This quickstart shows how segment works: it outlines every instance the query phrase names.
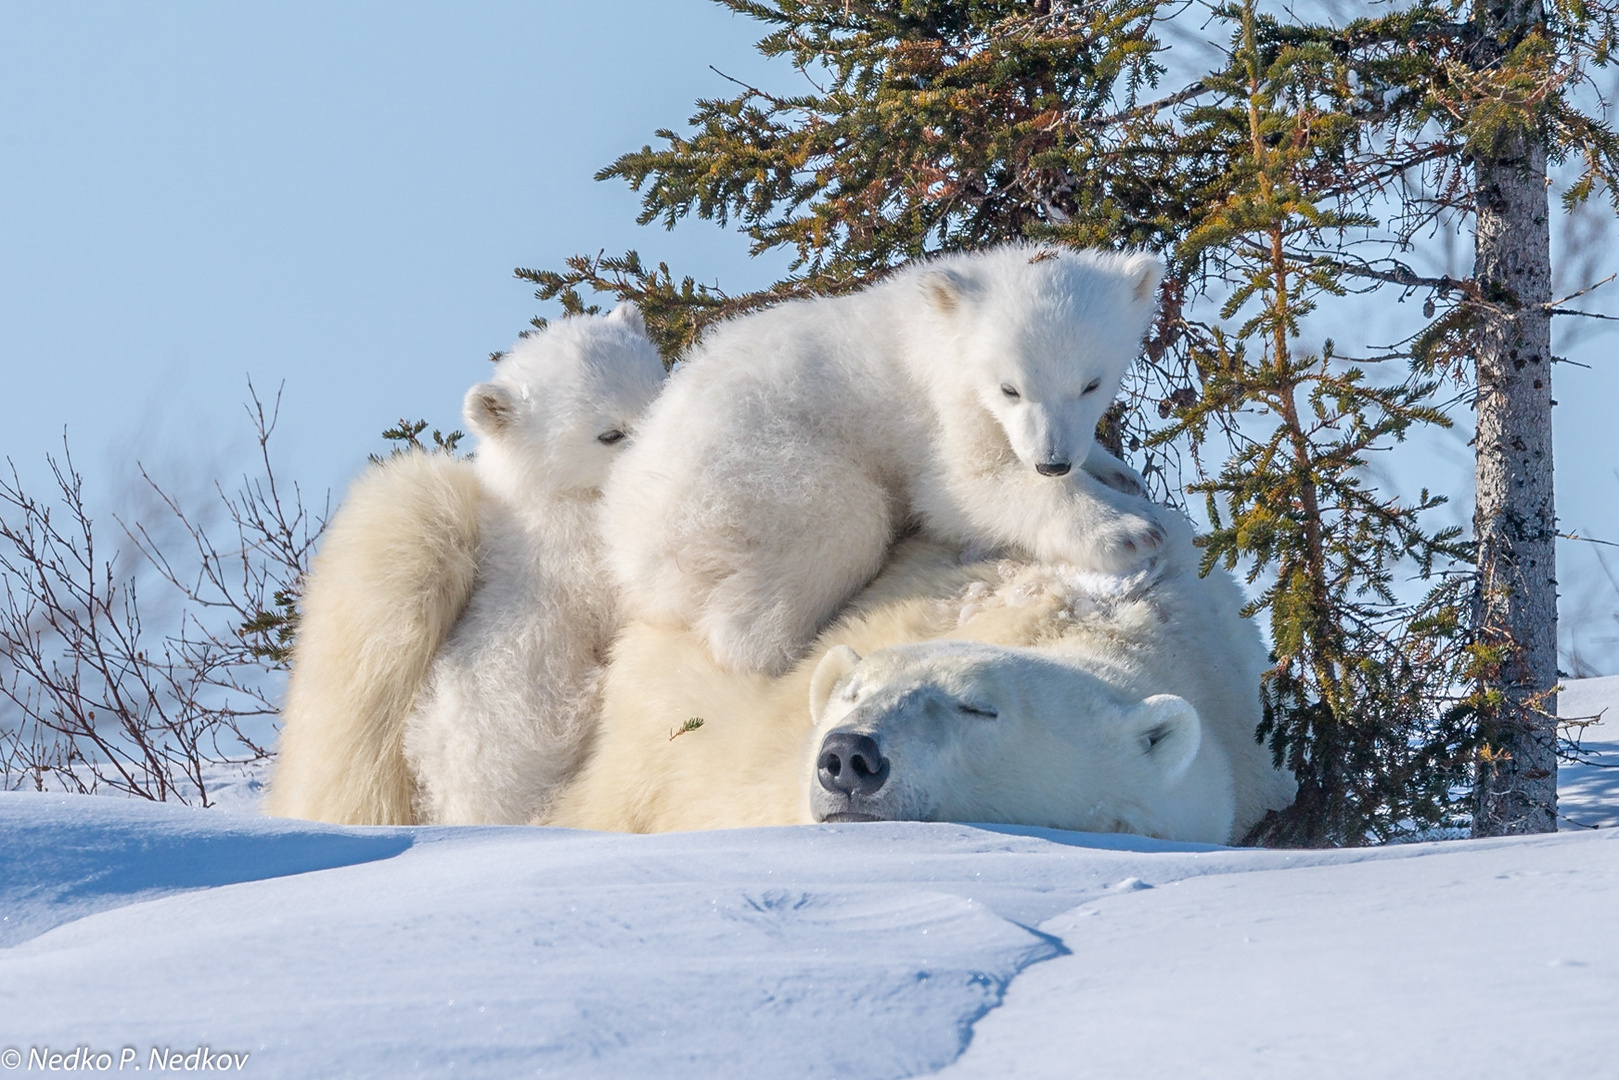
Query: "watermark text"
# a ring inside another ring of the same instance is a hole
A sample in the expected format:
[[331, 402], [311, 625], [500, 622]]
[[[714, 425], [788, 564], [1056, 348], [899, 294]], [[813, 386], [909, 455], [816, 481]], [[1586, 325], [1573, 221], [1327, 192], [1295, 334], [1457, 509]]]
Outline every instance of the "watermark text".
[[207, 1046], [176, 1048], [165, 1046], [140, 1049], [128, 1046], [113, 1050], [101, 1050], [86, 1044], [65, 1049], [46, 1046], [22, 1048], [7, 1048], [0, 1052], [0, 1066], [9, 1071], [94, 1073], [99, 1072], [242, 1072], [251, 1056], [246, 1052], [219, 1051]]

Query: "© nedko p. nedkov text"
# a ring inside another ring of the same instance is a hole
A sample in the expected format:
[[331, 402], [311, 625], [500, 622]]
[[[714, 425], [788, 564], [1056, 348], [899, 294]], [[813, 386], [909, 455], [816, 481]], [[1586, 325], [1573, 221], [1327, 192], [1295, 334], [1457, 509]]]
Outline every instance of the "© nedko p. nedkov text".
[[204, 1045], [189, 1050], [152, 1047], [144, 1064], [139, 1060], [140, 1054], [134, 1047], [125, 1047], [116, 1052], [95, 1050], [88, 1046], [80, 1046], [68, 1051], [55, 1051], [48, 1047], [29, 1047], [25, 1062], [16, 1050], [5, 1052], [3, 1063], [8, 1070], [23, 1066], [24, 1071], [65, 1072], [125, 1071], [182, 1072], [241, 1071], [247, 1063], [250, 1054], [216, 1051]]

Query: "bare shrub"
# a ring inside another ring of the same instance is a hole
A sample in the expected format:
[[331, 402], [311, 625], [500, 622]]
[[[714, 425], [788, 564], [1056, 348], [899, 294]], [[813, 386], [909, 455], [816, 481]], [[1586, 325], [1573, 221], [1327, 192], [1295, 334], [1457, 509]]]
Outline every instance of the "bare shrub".
[[249, 381], [248, 413], [259, 443], [255, 471], [230, 492], [216, 482], [217, 503], [190, 510], [141, 470], [164, 520], [121, 522], [112, 542], [94, 526], [66, 439], [61, 458], [47, 457], [56, 490], [48, 501], [25, 492], [14, 463], [0, 490], [0, 787], [106, 793], [210, 806], [221, 768], [265, 763], [275, 728], [276, 701], [295, 625], [299, 585], [325, 522], [306, 508], [296, 484], [288, 491], [275, 477], [269, 446], [279, 414], [280, 391], [268, 410]]

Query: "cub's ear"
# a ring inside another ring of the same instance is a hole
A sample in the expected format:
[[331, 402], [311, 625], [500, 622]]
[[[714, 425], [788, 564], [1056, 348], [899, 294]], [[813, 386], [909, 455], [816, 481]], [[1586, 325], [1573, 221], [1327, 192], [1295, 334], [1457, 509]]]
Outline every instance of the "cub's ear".
[[923, 273], [920, 278], [920, 287], [925, 298], [934, 309], [943, 314], [951, 315], [978, 291], [976, 284], [964, 275], [950, 269], [934, 269]]
[[1150, 308], [1156, 308], [1156, 291], [1165, 271], [1165, 266], [1161, 260], [1149, 254], [1141, 253], [1130, 257], [1125, 264], [1125, 273], [1130, 285], [1132, 301], [1146, 305]]
[[646, 327], [643, 315], [638, 306], [632, 301], [626, 301], [616, 306], [605, 318], [609, 321], [624, 324], [642, 336], [646, 336]]
[[516, 422], [518, 411], [518, 402], [508, 387], [492, 382], [485, 382], [474, 386], [466, 394], [463, 405], [463, 415], [466, 423], [473, 432], [481, 437], [492, 437], [506, 430]]
[[812, 676], [809, 702], [812, 721], [819, 723], [830, 697], [840, 683], [845, 680], [861, 660], [860, 655], [848, 645], [838, 645], [827, 652], [817, 666]]
[[1127, 711], [1126, 722], [1127, 736], [1160, 774], [1166, 788], [1174, 785], [1184, 776], [1198, 752], [1201, 741], [1201, 722], [1196, 710], [1184, 699], [1173, 695], [1162, 694], [1149, 697]]

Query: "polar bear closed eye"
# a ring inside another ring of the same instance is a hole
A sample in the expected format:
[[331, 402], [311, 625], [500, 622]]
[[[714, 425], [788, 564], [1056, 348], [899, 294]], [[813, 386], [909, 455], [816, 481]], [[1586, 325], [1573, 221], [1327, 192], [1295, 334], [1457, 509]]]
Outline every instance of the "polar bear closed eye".
[[1161, 264], [1153, 258], [1013, 245], [920, 264], [858, 294], [792, 303], [721, 325], [693, 352], [654, 407], [605, 492], [604, 519], [611, 564], [631, 617], [699, 631], [720, 663], [733, 671], [779, 673], [789, 667], [837, 609], [876, 573], [896, 535], [916, 524], [927, 535], [973, 550], [1011, 549], [1033, 558], [1111, 573], [1161, 572], [1185, 520], [1139, 496], [1139, 478], [1095, 445], [1094, 432], [1152, 317]]

